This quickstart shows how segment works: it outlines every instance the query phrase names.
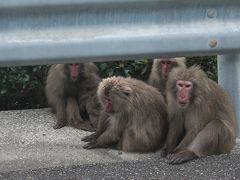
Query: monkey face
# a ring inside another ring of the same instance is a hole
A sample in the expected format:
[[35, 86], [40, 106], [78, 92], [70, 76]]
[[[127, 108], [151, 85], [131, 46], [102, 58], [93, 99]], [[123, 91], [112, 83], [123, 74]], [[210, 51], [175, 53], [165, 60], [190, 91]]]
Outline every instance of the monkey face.
[[191, 93], [193, 89], [193, 83], [190, 81], [181, 80], [177, 80], [176, 82], [177, 94], [177, 100], [179, 107], [183, 108], [188, 106], [190, 102], [191, 98]]
[[159, 59], [156, 59], [154, 60], [157, 65], [159, 73], [162, 78], [163, 79], [167, 80], [168, 78], [169, 73], [172, 69], [173, 68], [177, 66], [177, 62], [176, 62], [175, 58], [163, 58]]
[[115, 113], [127, 110], [129, 102], [129, 98], [131, 97], [132, 90], [126, 83], [122, 82], [120, 77], [113, 77], [105, 79], [104, 79], [100, 84], [98, 88], [98, 97], [103, 107], [107, 113]]
[[65, 68], [65, 73], [69, 78], [71, 81], [76, 82], [78, 80], [80, 72], [80, 68], [81, 68], [80, 64], [66, 64], [64, 70]]
[[167, 83], [167, 89], [169, 96], [169, 100], [171, 95], [172, 99], [176, 100], [177, 105], [181, 108], [185, 108], [193, 105], [196, 106], [202, 105], [202, 104], [204, 100], [208, 100], [213, 97], [209, 97], [210, 88], [206, 74], [201, 70], [199, 66], [193, 66], [189, 68], [182, 67], [184, 68], [175, 68], [171, 71], [168, 82]]
[[86, 70], [85, 70], [86, 68], [84, 64], [85, 63], [77, 63], [75, 64], [66, 64], [65, 67], [65, 72], [68, 77], [72, 82], [76, 82], [81, 78], [85, 76], [84, 74]]
[[171, 65], [171, 61], [168, 59], [162, 59], [160, 62], [161, 67], [162, 77], [165, 79], [167, 79], [169, 71], [170, 71]]
[[[110, 95], [113, 101], [113, 108], [115, 112], [126, 111], [128, 109], [129, 101], [131, 98], [131, 93], [129, 91], [130, 89], [126, 87], [122, 89], [114, 89]], [[125, 89], [126, 88], [128, 89]]]

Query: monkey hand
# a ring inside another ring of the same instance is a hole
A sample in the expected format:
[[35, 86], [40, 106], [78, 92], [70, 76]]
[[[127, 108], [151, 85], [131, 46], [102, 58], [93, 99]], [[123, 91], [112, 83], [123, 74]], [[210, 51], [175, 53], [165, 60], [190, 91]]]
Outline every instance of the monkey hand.
[[91, 135], [86, 136], [81, 139], [81, 141], [88, 142], [93, 141], [95, 139], [96, 133], [92, 133]]
[[83, 148], [86, 149], [93, 149], [99, 147], [97, 143], [96, 142], [95, 140], [94, 142], [90, 142], [84, 145]]
[[171, 154], [167, 155], [168, 163], [171, 164], [180, 164], [196, 158], [197, 158], [197, 155], [193, 152], [188, 150], [184, 150], [180, 152], [175, 154]]

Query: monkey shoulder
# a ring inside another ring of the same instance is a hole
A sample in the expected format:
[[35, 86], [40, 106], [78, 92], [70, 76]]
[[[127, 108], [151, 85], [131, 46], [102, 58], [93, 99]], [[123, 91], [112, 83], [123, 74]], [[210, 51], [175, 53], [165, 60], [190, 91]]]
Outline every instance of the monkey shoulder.
[[61, 91], [64, 85], [65, 78], [63, 74], [61, 74], [61, 72], [58, 66], [56, 65], [58, 64], [55, 64], [50, 67], [46, 81], [46, 89], [47, 93], [54, 93], [55, 95], [56, 91], [58, 92]]
[[165, 82], [163, 81], [159, 78], [151, 78], [153, 79], [149, 79], [148, 84], [158, 89], [158, 91], [162, 91], [160, 92], [164, 91], [165, 87]]
[[[142, 117], [147, 118], [151, 116], [157, 117], [155, 116], [161, 116], [166, 117], [167, 115], [167, 113], [166, 104], [162, 95], [161, 92], [160, 92], [155, 88], [146, 84], [142, 84], [142, 88], [143, 87], [142, 91], [135, 92], [138, 94], [139, 98], [135, 98], [139, 100], [137, 103], [138, 107], [138, 111], [140, 111], [141, 112], [136, 112], [137, 117], [139, 113], [142, 114]], [[145, 113], [142, 113], [143, 112]]]
[[88, 78], [90, 78], [88, 79], [92, 81], [96, 84], [100, 84], [98, 83], [102, 80], [101, 79], [98, 74], [94, 73], [90, 73]]
[[214, 81], [210, 79], [209, 78], [210, 94], [211, 97], [217, 99], [215, 100], [220, 100], [219, 97], [221, 97], [221, 98], [222, 103], [225, 99], [226, 102], [229, 98], [230, 100], [230, 97], [226, 90]]
[[90, 73], [94, 73], [98, 74], [99, 69], [98, 68], [95, 64], [96, 63], [88, 62], [90, 63], [86, 63], [86, 66]]
[[99, 84], [101, 79], [100, 78], [99, 76], [94, 73], [89, 73], [88, 76], [87, 76], [79, 82], [79, 85], [80, 87], [84, 87], [91, 90], [92, 89], [93, 89], [97, 88]]

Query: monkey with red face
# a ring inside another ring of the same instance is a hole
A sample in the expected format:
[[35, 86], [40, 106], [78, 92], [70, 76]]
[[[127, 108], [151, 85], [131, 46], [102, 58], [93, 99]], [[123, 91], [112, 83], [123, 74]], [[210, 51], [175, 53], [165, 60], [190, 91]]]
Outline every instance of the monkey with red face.
[[218, 154], [229, 153], [235, 144], [236, 138], [236, 131], [237, 127], [235, 111], [229, 96], [226, 91], [213, 81], [209, 79], [199, 67], [193, 66], [189, 68], [182, 68], [174, 69], [170, 74], [167, 84], [167, 97], [168, 107], [169, 127], [166, 145], [163, 155], [167, 155], [167, 158], [171, 164], [179, 164], [196, 158], [214, 154]]
[[[97, 100], [96, 96], [96, 92], [100, 79], [97, 73], [97, 67], [92, 63], [78, 63], [74, 64], [60, 64], [52, 65], [49, 71], [47, 78], [45, 92], [46, 90], [46, 95], [49, 105], [53, 107], [53, 109], [56, 113], [57, 118], [57, 122], [53, 129], [58, 129], [66, 125], [70, 125], [76, 128], [92, 131], [96, 128], [91, 125], [96, 125], [97, 117], [100, 106]], [[83, 120], [85, 116], [88, 120]]]
[[155, 87], [161, 92], [165, 99], [166, 101], [166, 83], [168, 79], [169, 73], [174, 68], [182, 67], [186, 67], [185, 64], [186, 58], [182, 57], [178, 57], [174, 58], [166, 58], [154, 59], [151, 72], [149, 78], [148, 83], [154, 87]]
[[81, 140], [89, 142], [83, 147], [87, 149], [97, 148], [116, 147], [121, 150], [128, 152], [144, 152], [153, 151], [163, 146], [167, 132], [167, 118], [166, 105], [160, 92], [151, 86], [141, 81], [132, 78], [113, 77], [102, 80], [98, 88], [97, 94], [103, 110], [100, 117], [96, 132], [96, 133], [85, 137]]

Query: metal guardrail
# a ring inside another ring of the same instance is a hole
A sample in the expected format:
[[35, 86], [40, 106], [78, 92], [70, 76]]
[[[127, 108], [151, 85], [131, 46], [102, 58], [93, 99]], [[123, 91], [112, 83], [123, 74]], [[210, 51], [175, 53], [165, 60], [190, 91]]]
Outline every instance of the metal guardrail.
[[234, 54], [240, 52], [240, 0], [40, 0], [7, 0], [0, 2], [0, 66], [25, 65], [30, 65], [84, 61], [92, 61], [128, 59], [165, 56], [185, 56], [219, 54], [217, 55], [228, 54], [219, 57], [219, 82], [233, 97], [239, 121], [240, 121], [240, 69], [240, 55]]
[[86, 61], [113, 60], [163, 56], [195, 55], [222, 54], [240, 52], [240, 0], [234, 0], [126, 0], [27, 0], [22, 1], [16, 0], [0, 1], [0, 66], [44, 64], [66, 62], [74, 62], [76, 59]]

